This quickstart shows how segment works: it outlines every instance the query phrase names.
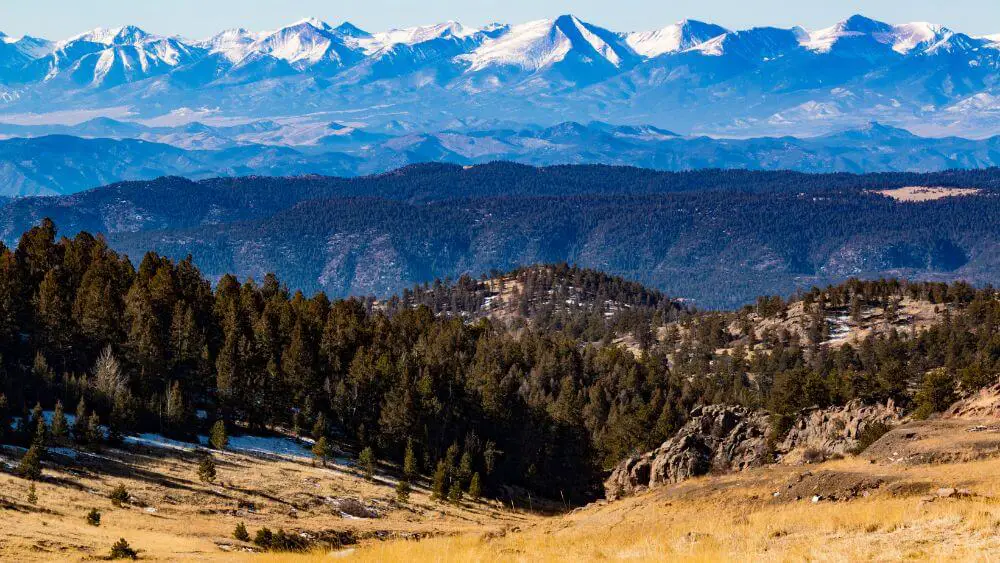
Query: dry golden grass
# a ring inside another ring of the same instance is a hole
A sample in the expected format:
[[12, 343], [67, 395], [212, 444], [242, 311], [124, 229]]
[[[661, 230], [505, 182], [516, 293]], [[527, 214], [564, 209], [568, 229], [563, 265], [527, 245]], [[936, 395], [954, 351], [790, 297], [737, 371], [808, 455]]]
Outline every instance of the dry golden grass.
[[[978, 496], [966, 498], [940, 498], [927, 503], [919, 489], [896, 495], [885, 488], [866, 498], [837, 502], [775, 499], [772, 495], [789, 478], [806, 468], [774, 467], [734, 476], [708, 478], [661, 489], [624, 501], [585, 508], [567, 516], [546, 520], [522, 531], [491, 539], [479, 534], [435, 538], [415, 543], [402, 541], [369, 544], [340, 554], [343, 561], [384, 562], [407, 561], [459, 562], [500, 561], [616, 561], [620, 560], [721, 561], [877, 561], [919, 560], [988, 561], [1000, 546], [1000, 504], [991, 496], [996, 492], [1000, 461], [989, 460], [960, 464], [914, 467], [872, 465], [859, 459], [831, 462], [811, 469], [899, 479], [899, 483], [958, 485], [971, 488]], [[265, 561], [329, 561], [330, 553], [301, 556], [268, 556]]]
[[[370, 483], [343, 469], [322, 469], [300, 461], [264, 460], [230, 453], [217, 457], [221, 484], [205, 485], [196, 480], [197, 457], [174, 452], [110, 453], [115, 462], [74, 472], [46, 467], [48, 481], [38, 485], [38, 505], [28, 505], [26, 481], [0, 474], [0, 496], [7, 507], [0, 509], [0, 561], [92, 560], [105, 556], [114, 540], [124, 536], [147, 561], [228, 560], [275, 562], [346, 561], [429, 561], [433, 562], [670, 560], [677, 561], [888, 561], [904, 560], [987, 561], [1000, 545], [1000, 457], [959, 461], [978, 448], [979, 455], [996, 455], [1000, 442], [985, 447], [989, 432], [965, 432], [983, 421], [931, 420], [900, 428], [875, 459], [849, 458], [811, 466], [779, 465], [731, 475], [711, 476], [661, 488], [614, 503], [597, 503], [565, 515], [547, 518], [509, 511], [489, 502], [454, 507], [431, 502], [423, 489], [416, 491], [407, 507], [393, 506], [391, 482]], [[428, 535], [422, 540], [366, 540], [348, 549], [301, 554], [255, 554], [224, 550], [235, 525], [242, 520], [253, 534], [261, 526], [316, 533], [326, 530]], [[386, 506], [383, 516], [375, 519], [347, 519], [329, 508], [328, 496], [359, 498]], [[138, 499], [137, 506], [113, 509], [106, 493], [122, 481]], [[897, 444], [900, 451], [941, 454], [949, 463], [914, 464], [895, 452]], [[972, 497], [926, 499], [938, 486], [970, 489]], [[92, 506], [103, 511], [101, 527], [87, 526], [83, 517]], [[237, 509], [240, 500], [258, 503], [253, 513]], [[814, 493], [824, 498], [813, 503]]]
[[[198, 456], [179, 452], [148, 450], [137, 452], [104, 451], [103, 458], [83, 468], [45, 466], [46, 480], [37, 485], [38, 504], [27, 503], [28, 482], [5, 473], [0, 476], [0, 561], [73, 561], [105, 557], [116, 540], [124, 536], [145, 560], [233, 560], [251, 555], [226, 552], [219, 544], [229, 543], [236, 524], [244, 521], [251, 534], [261, 527], [309, 532], [352, 531], [360, 535], [376, 532], [387, 534], [450, 534], [502, 528], [505, 524], [534, 521], [535, 517], [510, 511], [495, 502], [454, 507], [431, 502], [425, 489], [418, 487], [405, 507], [394, 505], [394, 484], [388, 480], [370, 483], [345, 468], [316, 468], [307, 461], [264, 459], [231, 453], [216, 454], [219, 477], [214, 485], [201, 483], [197, 476]], [[380, 518], [360, 519], [346, 517], [330, 504], [330, 498], [352, 498], [382, 507]], [[107, 496], [118, 483], [123, 483], [136, 500], [135, 504], [117, 509]], [[103, 513], [100, 527], [87, 525], [85, 516], [92, 507]], [[241, 501], [255, 503], [253, 512], [240, 507]]]
[[979, 194], [981, 190], [973, 188], [926, 187], [915, 186], [917, 187], [905, 187], [896, 189], [876, 191], [876, 193], [883, 195], [902, 202], [918, 202], [931, 201], [951, 197], [970, 196]]

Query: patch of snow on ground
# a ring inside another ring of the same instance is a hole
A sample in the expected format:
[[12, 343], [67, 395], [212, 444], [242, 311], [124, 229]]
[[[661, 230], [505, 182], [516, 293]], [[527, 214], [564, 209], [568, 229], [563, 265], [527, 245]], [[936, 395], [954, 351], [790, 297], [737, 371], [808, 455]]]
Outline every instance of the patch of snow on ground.
[[196, 444], [169, 439], [158, 434], [148, 433], [125, 436], [124, 441], [127, 444], [132, 444], [148, 446], [166, 449], [172, 449], [182, 451], [194, 451], [199, 448]]

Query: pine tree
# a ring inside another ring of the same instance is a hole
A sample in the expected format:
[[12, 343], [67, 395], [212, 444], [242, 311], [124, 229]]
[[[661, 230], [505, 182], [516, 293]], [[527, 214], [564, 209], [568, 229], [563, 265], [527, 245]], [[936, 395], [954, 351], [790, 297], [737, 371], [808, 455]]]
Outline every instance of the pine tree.
[[73, 437], [74, 441], [80, 444], [86, 443], [86, 432], [88, 417], [88, 413], [85, 399], [81, 398], [78, 404], [75, 414], [75, 418], [73, 426]]
[[100, 420], [97, 413], [93, 411], [87, 419], [87, 424], [85, 434], [86, 444], [95, 449], [100, 449], [101, 446], [104, 440], [104, 433], [100, 426]]
[[318, 440], [322, 437], [326, 436], [327, 432], [327, 421], [325, 416], [323, 412], [320, 412], [317, 417], [314, 425], [312, 429], [312, 436], [314, 440]]
[[408, 481], [412, 481], [416, 477], [418, 472], [417, 461], [413, 446], [413, 439], [408, 439], [404, 457], [403, 470], [403, 474]]
[[167, 394], [166, 409], [166, 420], [169, 431], [174, 434], [180, 436], [187, 436], [189, 433], [189, 415], [183, 398], [183, 394], [181, 390], [180, 382], [174, 381], [171, 385]]
[[199, 463], [198, 472], [199, 478], [202, 482], [213, 483], [217, 475], [216, 465], [213, 456], [210, 454], [205, 455]]
[[461, 502], [463, 497], [463, 492], [460, 484], [456, 479], [449, 489], [447, 498], [450, 503], [457, 504]]
[[326, 437], [322, 435], [315, 443], [312, 449], [312, 452], [315, 457], [320, 460], [322, 466], [325, 467], [328, 459], [332, 454], [331, 448]]
[[29, 421], [28, 428], [37, 430], [40, 424], [45, 425], [44, 421], [43, 410], [40, 403], [36, 403], [31, 412]]
[[236, 540], [244, 542], [249, 542], [251, 538], [244, 523], [241, 522], [236, 525], [233, 536]]
[[446, 497], [447, 491], [447, 469], [444, 460], [440, 460], [437, 465], [433, 476], [432, 493], [431, 497], [435, 500], [442, 500]]
[[400, 478], [395, 489], [397, 501], [401, 503], [405, 503], [408, 502], [411, 490], [409, 479], [405, 477]]
[[51, 434], [53, 439], [58, 443], [62, 443], [68, 438], [69, 432], [68, 422], [64, 412], [64, 408], [62, 402], [57, 400], [52, 419]]
[[482, 492], [480, 480], [480, 474], [476, 471], [472, 476], [468, 490], [468, 494], [474, 501], [478, 501], [482, 497]]
[[361, 452], [358, 459], [358, 465], [362, 468], [365, 478], [370, 481], [373, 479], [375, 473], [376, 463], [374, 452], [371, 447], [366, 447]]
[[28, 491], [27, 498], [27, 502], [32, 505], [38, 504], [38, 498], [36, 486], [34, 481], [32, 481], [29, 486]]
[[41, 460], [41, 454], [37, 447], [32, 445], [21, 459], [16, 471], [18, 475], [25, 479], [34, 480], [38, 480], [42, 477]]
[[41, 460], [45, 454], [46, 430], [44, 418], [39, 418], [31, 445], [20, 461], [17, 470], [18, 475], [26, 479], [33, 480], [38, 480], [42, 477]]
[[463, 484], [468, 482], [472, 474], [472, 458], [469, 452], [465, 451], [462, 456], [456, 473], [456, 477], [459, 482]]
[[228, 444], [228, 439], [225, 424], [222, 420], [218, 420], [212, 427], [210, 432], [209, 445], [213, 448], [219, 450], [224, 450]]

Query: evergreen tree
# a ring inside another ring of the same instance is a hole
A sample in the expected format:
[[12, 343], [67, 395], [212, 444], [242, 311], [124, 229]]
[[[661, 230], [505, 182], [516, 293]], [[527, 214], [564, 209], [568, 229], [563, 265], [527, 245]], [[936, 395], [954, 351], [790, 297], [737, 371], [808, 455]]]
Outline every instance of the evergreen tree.
[[69, 434], [69, 426], [64, 411], [63, 403], [57, 400], [53, 413], [51, 429], [51, 434], [54, 440], [58, 443], [65, 442]]
[[206, 454], [199, 463], [198, 472], [199, 478], [202, 482], [209, 483], [213, 483], [217, 475], [216, 465], [213, 456], [210, 454]]
[[403, 474], [406, 480], [411, 481], [416, 477], [418, 473], [417, 460], [414, 452], [413, 441], [412, 439], [408, 439], [404, 457], [403, 470]]
[[88, 416], [87, 406], [85, 399], [81, 397], [75, 413], [75, 418], [73, 426], [73, 435], [74, 441], [80, 444], [86, 443]]
[[437, 465], [433, 476], [432, 489], [432, 499], [437, 500], [443, 500], [447, 494], [447, 469], [444, 460], [440, 460]]
[[456, 479], [451, 485], [448, 491], [448, 496], [447, 494], [448, 501], [454, 504], [458, 504], [462, 502], [463, 494], [462, 488], [459, 482]]
[[317, 416], [315, 423], [312, 429], [312, 436], [314, 440], [318, 440], [323, 437], [327, 435], [327, 421], [325, 416], [323, 412], [320, 412]]
[[472, 474], [472, 458], [470, 453], [467, 451], [462, 455], [456, 474], [456, 479], [463, 484], [468, 482]]
[[85, 434], [85, 440], [87, 445], [95, 449], [100, 449], [105, 437], [103, 431], [100, 426], [100, 421], [97, 413], [93, 411], [87, 419], [87, 424]]
[[322, 466], [325, 467], [328, 459], [332, 454], [331, 448], [326, 437], [322, 435], [313, 445], [312, 452], [316, 459], [320, 461]]
[[23, 478], [31, 480], [38, 480], [42, 477], [41, 460], [41, 451], [33, 444], [21, 459], [16, 470], [17, 474]]
[[476, 471], [472, 476], [469, 486], [468, 491], [469, 496], [475, 501], [477, 501], [481, 498], [482, 494], [482, 490], [480, 480], [480, 474]]
[[411, 490], [410, 480], [404, 476], [398, 480], [395, 490], [397, 501], [404, 504], [408, 501]]
[[46, 452], [46, 439], [47, 431], [44, 418], [39, 417], [38, 421], [35, 427], [36, 431], [31, 444], [27, 451], [20, 461], [16, 471], [18, 475], [26, 479], [33, 480], [39, 480], [42, 475], [41, 460], [44, 456]]
[[213, 448], [219, 450], [224, 450], [228, 444], [228, 439], [225, 424], [222, 420], [218, 420], [213, 425], [210, 432], [209, 445]]
[[358, 463], [362, 470], [366, 479], [370, 481], [373, 479], [375, 472], [376, 464], [376, 460], [374, 452], [371, 447], [366, 447], [361, 452], [358, 459]]
[[244, 542], [249, 542], [251, 538], [247, 530], [246, 525], [242, 522], [240, 522], [236, 525], [233, 536], [236, 540]]
[[32, 505], [37, 504], [38, 500], [37, 490], [34, 480], [29, 485], [27, 497], [27, 502]]

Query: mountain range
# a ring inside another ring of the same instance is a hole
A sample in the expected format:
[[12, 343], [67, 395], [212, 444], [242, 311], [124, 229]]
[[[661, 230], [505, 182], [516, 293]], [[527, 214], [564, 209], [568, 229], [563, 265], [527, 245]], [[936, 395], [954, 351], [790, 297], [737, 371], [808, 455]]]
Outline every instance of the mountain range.
[[649, 125], [682, 133], [737, 136], [827, 133], [878, 121], [923, 133], [982, 137], [994, 133], [1000, 114], [1000, 43], [995, 36], [976, 37], [930, 23], [888, 24], [857, 15], [822, 30], [764, 27], [733, 31], [713, 24], [687, 20], [652, 31], [615, 32], [567, 14], [554, 18], [514, 25], [496, 24], [474, 28], [454, 22], [371, 33], [346, 22], [336, 26], [311, 18], [266, 33], [234, 28], [202, 40], [156, 35], [133, 26], [93, 30], [58, 42], [34, 37], [0, 37], [0, 98], [4, 123], [79, 123], [89, 117], [121, 117], [175, 125], [209, 117], [216, 124], [238, 125], [262, 118], [282, 118], [300, 125], [341, 121], [372, 134], [441, 131], [460, 121], [484, 124], [512, 123], [550, 126], [567, 121], [601, 121], [624, 125]]
[[617, 126], [599, 122], [586, 123], [567, 122], [548, 127], [450, 129], [433, 133], [373, 134], [332, 125], [314, 133], [310, 144], [288, 146], [280, 129], [266, 122], [232, 127], [193, 125], [174, 127], [149, 127], [107, 119], [95, 119], [76, 126], [0, 126], [0, 133], [23, 135], [0, 141], [0, 196], [62, 195], [125, 180], [150, 180], [163, 176], [182, 176], [196, 180], [221, 176], [365, 176], [423, 162], [443, 162], [467, 166], [503, 160], [540, 166], [558, 164], [615, 164], [671, 171], [719, 168], [813, 172], [856, 172], [932, 171], [1000, 167], [1000, 136], [975, 141], [958, 137], [924, 138], [901, 129], [874, 123], [855, 129], [811, 138], [775, 137], [728, 139], [683, 136], [651, 126]]

